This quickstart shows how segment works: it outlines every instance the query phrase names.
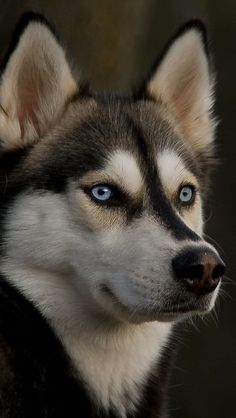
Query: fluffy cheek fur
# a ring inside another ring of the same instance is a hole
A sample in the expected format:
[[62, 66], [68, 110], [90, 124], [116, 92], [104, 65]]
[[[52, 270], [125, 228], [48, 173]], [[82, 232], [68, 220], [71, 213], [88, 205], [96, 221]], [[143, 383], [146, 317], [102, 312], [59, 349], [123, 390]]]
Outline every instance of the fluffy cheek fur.
[[97, 205], [93, 202], [92, 202], [90, 197], [85, 194], [82, 190], [77, 190], [75, 199], [76, 207], [75, 211], [77, 212], [80, 223], [90, 231], [92, 232], [107, 231], [121, 227], [126, 223], [125, 214], [123, 210], [118, 208], [107, 209], [102, 206]]
[[[86, 258], [81, 262], [79, 258], [74, 258], [74, 266], [78, 273], [85, 277], [91, 287], [93, 296], [103, 308], [105, 306], [114, 314], [121, 318], [121, 311], [126, 310], [126, 314], [130, 315], [133, 311], [137, 309], [141, 311], [146, 309], [148, 315], [148, 307], [153, 308], [161, 309], [171, 289], [175, 287], [171, 277], [170, 271], [171, 251], [175, 252], [178, 247], [165, 232], [160, 229], [152, 220], [147, 219], [139, 222], [131, 228], [118, 228], [105, 232], [100, 232], [96, 234], [91, 234], [90, 241], [90, 247]], [[161, 258], [156, 256], [161, 253]]]

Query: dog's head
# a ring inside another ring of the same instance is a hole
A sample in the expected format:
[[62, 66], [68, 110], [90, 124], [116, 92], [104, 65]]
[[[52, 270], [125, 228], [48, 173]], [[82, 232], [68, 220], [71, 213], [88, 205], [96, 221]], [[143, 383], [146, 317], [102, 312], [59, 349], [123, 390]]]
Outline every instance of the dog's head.
[[[32, 275], [30, 280], [20, 277], [18, 285], [36, 300], [42, 286], [43, 292], [55, 294], [63, 289], [61, 299], [57, 300], [59, 310], [70, 292], [72, 303], [84, 304], [85, 309], [104, 312], [114, 317], [130, 321], [173, 320], [194, 311], [203, 312], [210, 310], [214, 304], [224, 270], [224, 266], [217, 252], [203, 237], [202, 200], [206, 191], [210, 161], [212, 159], [215, 123], [211, 115], [213, 100], [213, 77], [210, 69], [205, 30], [200, 22], [190, 22], [177, 33], [140, 88], [130, 98], [86, 93], [73, 76], [63, 50], [46, 22], [38, 16], [31, 16], [24, 24], [2, 73], [0, 92], [0, 124], [2, 179], [1, 183], [4, 218], [4, 254], [9, 264], [29, 268]], [[34, 279], [35, 271], [53, 273], [53, 280], [46, 283], [44, 279]]]

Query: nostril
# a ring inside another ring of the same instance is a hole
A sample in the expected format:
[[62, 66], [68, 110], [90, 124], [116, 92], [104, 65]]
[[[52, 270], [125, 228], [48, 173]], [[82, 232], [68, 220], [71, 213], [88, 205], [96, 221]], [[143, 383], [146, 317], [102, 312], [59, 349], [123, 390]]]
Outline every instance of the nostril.
[[195, 265], [188, 265], [181, 269], [180, 276], [181, 278], [185, 279], [191, 279], [193, 280], [202, 278], [204, 274], [204, 269], [203, 265], [199, 264]]
[[175, 257], [173, 261], [172, 260], [172, 265], [175, 276], [179, 279], [191, 279], [193, 280], [202, 278], [204, 273], [204, 267], [200, 260], [199, 259], [194, 251], [187, 251], [189, 252], [184, 252]]
[[224, 275], [225, 271], [225, 265], [223, 263], [219, 263], [221, 264], [216, 265], [213, 270], [212, 274], [212, 278], [214, 279], [218, 279], [222, 277]]
[[186, 265], [176, 268], [177, 267], [174, 268], [175, 276], [179, 279], [188, 279], [194, 281], [200, 280], [203, 278], [204, 274], [204, 266], [200, 264], [196, 264], [198, 265]]

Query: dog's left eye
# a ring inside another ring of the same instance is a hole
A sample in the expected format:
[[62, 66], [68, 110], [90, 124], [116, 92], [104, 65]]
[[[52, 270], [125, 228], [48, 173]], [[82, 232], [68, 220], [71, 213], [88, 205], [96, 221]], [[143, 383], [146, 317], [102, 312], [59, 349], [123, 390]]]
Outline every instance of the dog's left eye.
[[189, 205], [192, 203], [193, 203], [195, 196], [195, 190], [194, 186], [190, 185], [185, 185], [180, 188], [178, 197], [181, 204], [184, 205]]
[[105, 202], [111, 199], [113, 195], [113, 192], [111, 187], [107, 185], [103, 184], [98, 184], [100, 185], [96, 185], [90, 189], [90, 193], [93, 198], [94, 199], [99, 202]]

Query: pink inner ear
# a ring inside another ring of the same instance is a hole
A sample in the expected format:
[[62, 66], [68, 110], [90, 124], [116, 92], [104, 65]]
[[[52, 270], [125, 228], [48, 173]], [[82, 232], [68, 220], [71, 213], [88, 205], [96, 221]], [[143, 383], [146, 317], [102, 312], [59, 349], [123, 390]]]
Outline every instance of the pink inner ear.
[[21, 139], [23, 139], [25, 134], [25, 124], [27, 121], [28, 120], [32, 123], [39, 137], [41, 135], [39, 124], [36, 113], [37, 113], [37, 108], [35, 108], [36, 106], [34, 105], [34, 109], [32, 106], [27, 107], [29, 108], [22, 109], [18, 109], [18, 116], [21, 134]]
[[19, 103], [17, 108], [17, 112], [21, 133], [21, 137], [23, 140], [25, 133], [25, 126], [27, 122], [32, 124], [37, 132], [38, 136], [40, 136], [42, 132], [41, 131], [38, 117], [39, 113], [39, 99], [41, 93], [43, 95], [44, 87], [40, 76], [37, 77], [37, 83], [30, 77], [26, 80], [26, 74], [21, 78], [19, 74], [18, 81], [17, 92], [19, 99]]
[[[70, 68], [67, 62], [64, 51], [53, 34], [47, 26], [38, 21], [32, 21], [24, 30], [15, 49], [12, 53], [1, 77], [0, 94], [1, 92], [0, 116], [0, 131], [1, 143], [7, 148], [14, 148], [21, 147], [28, 144], [33, 144], [43, 137], [64, 111], [69, 98], [77, 91], [77, 84], [71, 73]], [[1, 110], [1, 103], [3, 107]]]

